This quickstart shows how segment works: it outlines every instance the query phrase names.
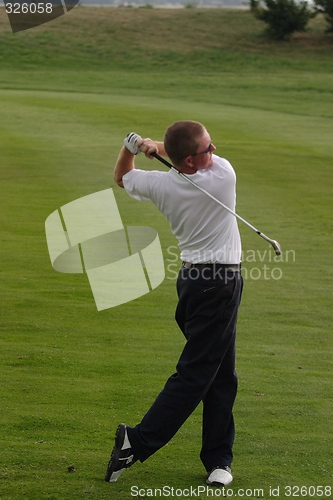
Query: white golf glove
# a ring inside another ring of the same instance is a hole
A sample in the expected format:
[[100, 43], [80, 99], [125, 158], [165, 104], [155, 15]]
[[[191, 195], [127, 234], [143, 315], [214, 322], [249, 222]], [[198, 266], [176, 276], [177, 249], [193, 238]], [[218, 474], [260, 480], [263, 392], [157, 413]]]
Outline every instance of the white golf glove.
[[125, 148], [135, 155], [139, 154], [141, 151], [139, 147], [135, 145], [138, 141], [142, 140], [141, 136], [133, 132], [132, 132], [127, 135], [127, 136], [124, 141], [124, 144]]

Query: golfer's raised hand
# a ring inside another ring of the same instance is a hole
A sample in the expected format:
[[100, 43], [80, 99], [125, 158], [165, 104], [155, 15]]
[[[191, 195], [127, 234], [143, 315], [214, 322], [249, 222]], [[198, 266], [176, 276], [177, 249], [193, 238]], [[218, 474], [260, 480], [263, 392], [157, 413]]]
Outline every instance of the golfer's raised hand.
[[154, 159], [155, 158], [151, 155], [154, 153], [158, 153], [158, 147], [156, 142], [149, 138], [144, 138], [146, 139], [141, 139], [141, 141], [137, 141], [137, 145], [140, 149], [146, 156], [146, 157], [150, 159]]

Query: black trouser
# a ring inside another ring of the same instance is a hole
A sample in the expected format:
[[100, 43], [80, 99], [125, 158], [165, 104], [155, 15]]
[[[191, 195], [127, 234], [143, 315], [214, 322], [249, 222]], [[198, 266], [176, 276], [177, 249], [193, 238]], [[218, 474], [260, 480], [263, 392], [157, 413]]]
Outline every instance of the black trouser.
[[205, 267], [199, 266], [188, 269], [182, 268], [178, 276], [177, 289], [179, 300], [176, 312], [176, 320], [187, 340], [177, 366], [177, 371], [167, 381], [165, 386], [141, 422], [134, 428], [128, 427], [128, 434], [135, 456], [141, 461], [145, 460], [170, 440], [202, 400], [203, 402], [203, 421], [201, 459], [207, 471], [217, 466], [230, 465], [232, 461], [232, 449], [234, 438], [234, 424], [232, 410], [237, 391], [237, 376], [235, 370], [235, 345], [237, 313], [241, 298], [243, 282], [240, 272], [222, 270], [218, 273], [214, 264]]

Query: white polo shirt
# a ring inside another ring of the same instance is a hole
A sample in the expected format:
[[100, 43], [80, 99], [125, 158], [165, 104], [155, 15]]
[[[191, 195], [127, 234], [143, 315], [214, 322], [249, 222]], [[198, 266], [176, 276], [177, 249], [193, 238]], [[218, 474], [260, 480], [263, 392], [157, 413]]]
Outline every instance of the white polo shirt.
[[[239, 264], [241, 259], [241, 242], [236, 218], [226, 210], [184, 179], [173, 170], [166, 172], [133, 169], [123, 176], [124, 188], [131, 197], [140, 201], [152, 201], [165, 216], [169, 222], [173, 233], [178, 240], [181, 260], [193, 263], [199, 263], [216, 262], [228, 264]], [[231, 164], [225, 159], [213, 154], [213, 165], [209, 169], [199, 170], [194, 174], [188, 176], [198, 185], [210, 193], [224, 204], [234, 211], [236, 203], [236, 176]]]

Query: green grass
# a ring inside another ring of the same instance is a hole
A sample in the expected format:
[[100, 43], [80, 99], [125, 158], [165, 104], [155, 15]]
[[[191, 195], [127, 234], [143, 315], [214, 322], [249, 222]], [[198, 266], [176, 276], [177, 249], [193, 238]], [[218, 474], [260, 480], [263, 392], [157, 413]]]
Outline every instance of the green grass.
[[[176, 298], [174, 274], [169, 248], [176, 244], [163, 217], [149, 204], [139, 204], [114, 185], [111, 171], [124, 136], [131, 129], [160, 140], [168, 123], [185, 117], [205, 122], [221, 155], [229, 159], [238, 173], [238, 213], [282, 244], [282, 259], [275, 259], [267, 243], [240, 224], [243, 243], [245, 288], [238, 329], [238, 369], [240, 385], [235, 411], [237, 429], [233, 489], [262, 489], [269, 498], [269, 488], [292, 486], [332, 485], [332, 309], [332, 168], [333, 82], [332, 37], [323, 34], [324, 22], [315, 18], [307, 33], [295, 36], [290, 43], [273, 43], [262, 37], [263, 26], [246, 11], [211, 10], [95, 9], [80, 8], [46, 26], [12, 35], [4, 11], [0, 8], [0, 48], [1, 282], [2, 286], [0, 428], [1, 463], [0, 474], [0, 496], [4, 499], [55, 500], [131, 498], [131, 487], [150, 488], [171, 487], [182, 489], [204, 485], [204, 472], [199, 459], [202, 409], [198, 408], [174, 439], [147, 462], [134, 466], [113, 486], [102, 481], [118, 422], [137, 424], [173, 370], [184, 342], [173, 320]], [[166, 280], [152, 293], [113, 309], [97, 312], [86, 276], [55, 273], [49, 260], [43, 223], [51, 212], [68, 202], [111, 186], [114, 190], [124, 225], [150, 225], [159, 231], [166, 264]], [[137, 164], [145, 168], [164, 168], [141, 157]]]

